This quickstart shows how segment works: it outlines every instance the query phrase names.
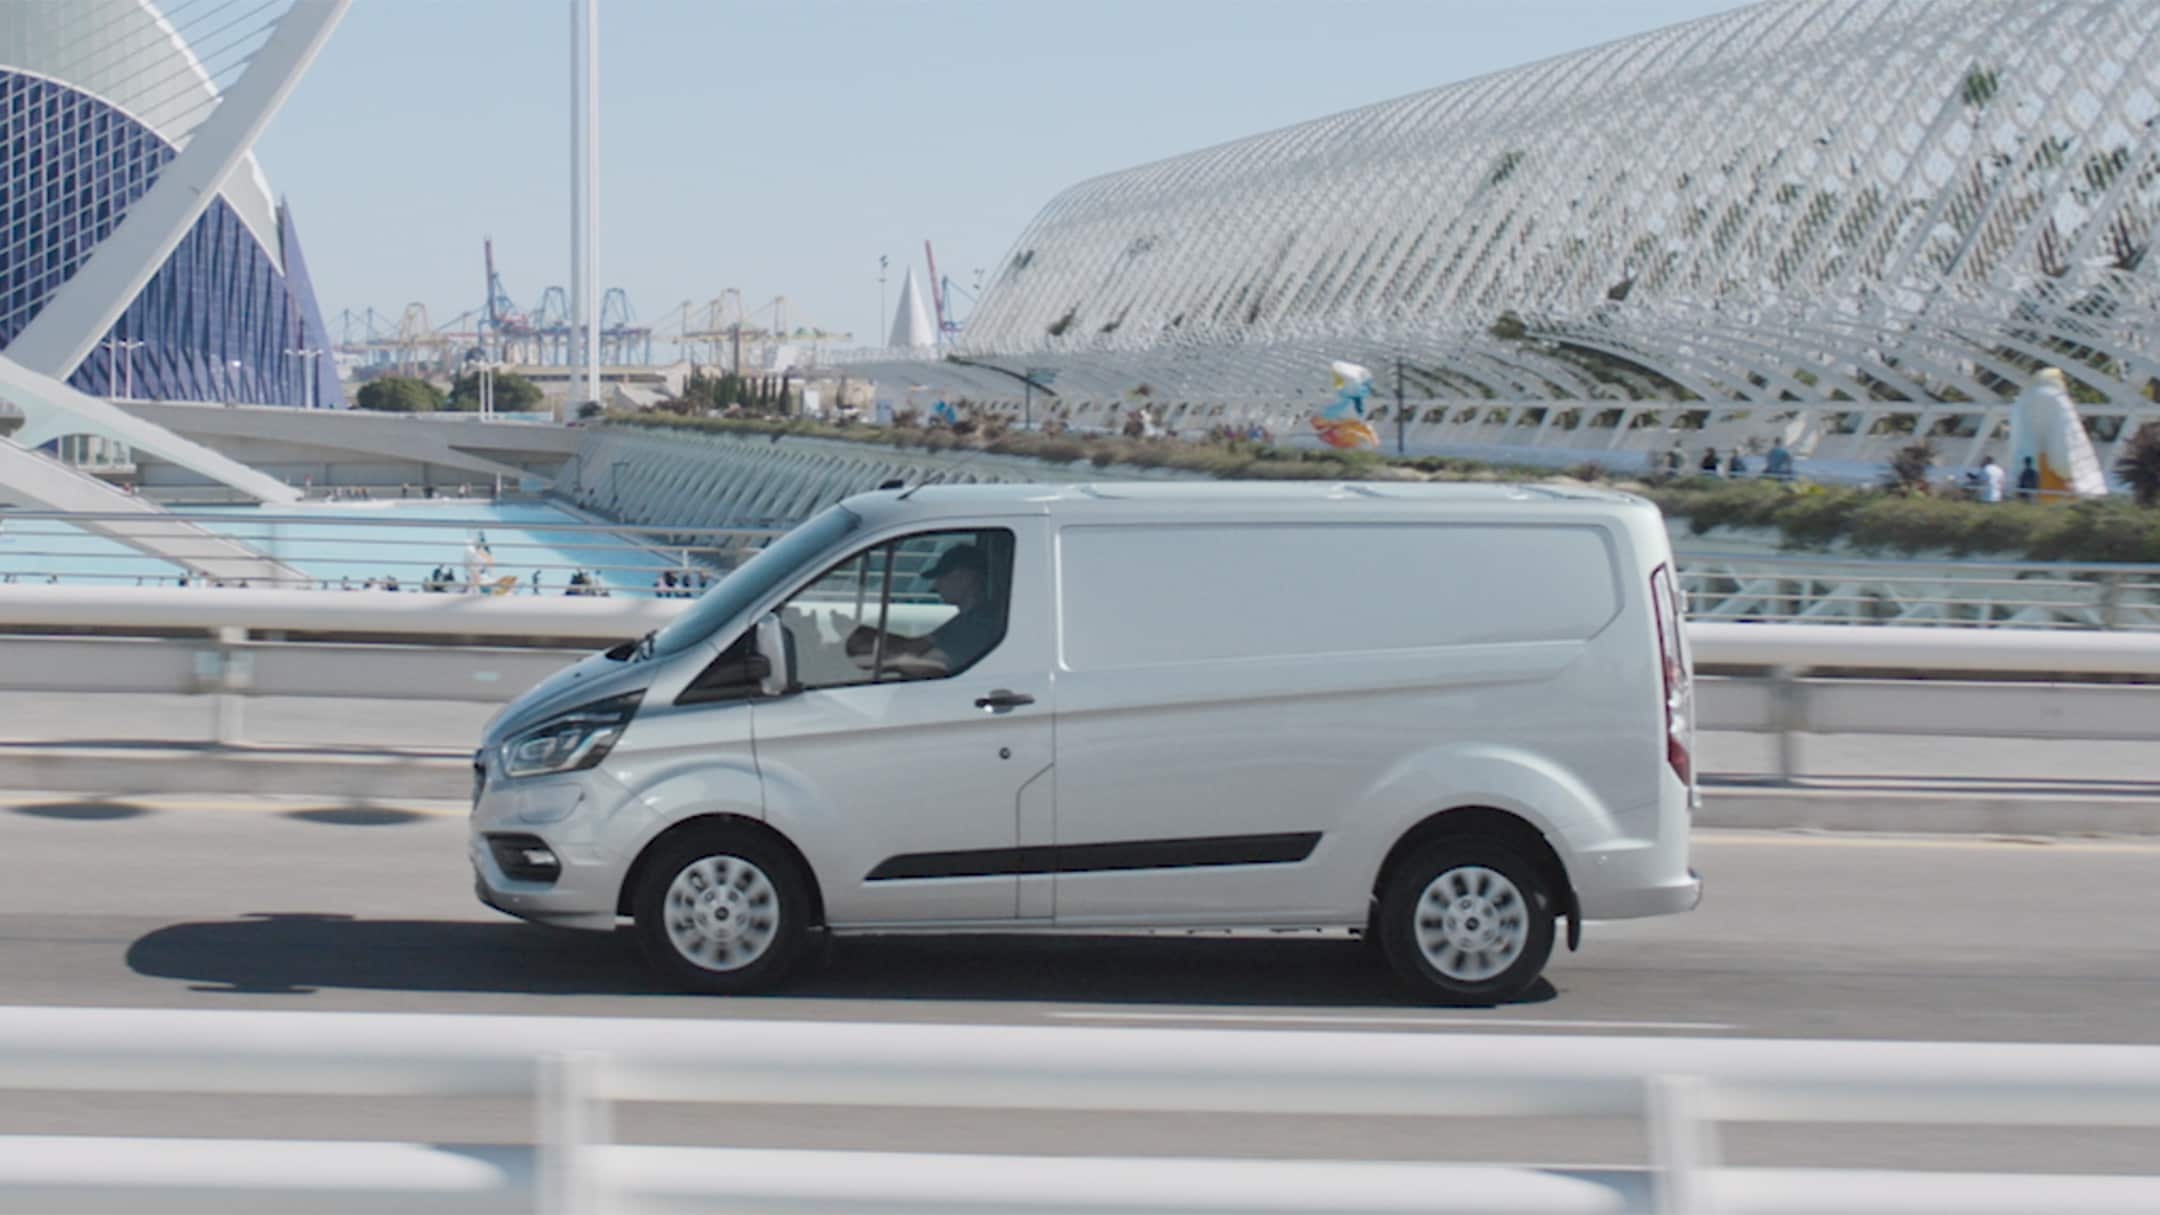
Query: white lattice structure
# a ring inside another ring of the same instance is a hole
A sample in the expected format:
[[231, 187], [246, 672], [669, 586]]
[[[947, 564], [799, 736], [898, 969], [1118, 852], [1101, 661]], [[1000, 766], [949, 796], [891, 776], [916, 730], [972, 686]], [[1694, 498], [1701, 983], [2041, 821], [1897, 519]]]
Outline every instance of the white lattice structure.
[[[2160, 195], [2160, 4], [2150, 0], [1794, 0], [1761, 4], [1086, 181], [1056, 197], [1015, 242], [954, 354], [1011, 369], [1049, 368], [1068, 407], [1146, 399], [1211, 417], [1256, 416], [1287, 424], [1323, 400], [1329, 359], [1360, 361], [1378, 371], [1376, 402], [1388, 402], [1399, 356], [1421, 443], [1552, 446], [1575, 451], [1664, 448], [1674, 425], [1723, 444], [1781, 433], [1821, 459], [1874, 459], [1909, 432], [1934, 435], [1948, 459], [1975, 459], [2008, 417], [2004, 403], [2041, 363], [2070, 373], [2104, 456], [2156, 410], [2148, 394], [2160, 369], [2160, 265], [2148, 256]], [[1016, 379], [962, 368], [893, 364], [880, 377], [999, 398], [1018, 395]]]

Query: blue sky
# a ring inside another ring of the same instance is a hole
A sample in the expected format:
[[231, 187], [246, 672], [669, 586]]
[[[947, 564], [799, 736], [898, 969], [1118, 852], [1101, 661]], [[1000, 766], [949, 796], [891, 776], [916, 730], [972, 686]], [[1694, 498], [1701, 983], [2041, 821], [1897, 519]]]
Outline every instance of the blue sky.
[[[922, 266], [924, 238], [934, 241], [941, 271], [964, 287], [997, 264], [1026, 223], [1059, 189], [1098, 174], [1739, 6], [1730, 0], [704, 0], [601, 0], [602, 280], [627, 290], [642, 320], [653, 324], [737, 286], [754, 307], [785, 294], [791, 323], [852, 332], [867, 343], [890, 322], [878, 314], [877, 258], [890, 255], [889, 305], [906, 265]], [[341, 309], [395, 314], [419, 300], [438, 324], [483, 301], [482, 237], [491, 235], [509, 294], [526, 308], [568, 275], [568, 8], [564, 0], [359, 0], [256, 149], [274, 189], [292, 202], [323, 309], [336, 337]]]

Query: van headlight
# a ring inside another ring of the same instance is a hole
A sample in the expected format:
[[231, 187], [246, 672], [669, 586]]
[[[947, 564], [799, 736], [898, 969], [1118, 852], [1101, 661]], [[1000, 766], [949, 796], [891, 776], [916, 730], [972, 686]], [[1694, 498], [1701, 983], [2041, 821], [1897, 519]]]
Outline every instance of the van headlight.
[[604, 759], [631, 720], [645, 692], [641, 690], [567, 710], [517, 734], [500, 744], [501, 767], [506, 777], [522, 777], [586, 769], [597, 766]]

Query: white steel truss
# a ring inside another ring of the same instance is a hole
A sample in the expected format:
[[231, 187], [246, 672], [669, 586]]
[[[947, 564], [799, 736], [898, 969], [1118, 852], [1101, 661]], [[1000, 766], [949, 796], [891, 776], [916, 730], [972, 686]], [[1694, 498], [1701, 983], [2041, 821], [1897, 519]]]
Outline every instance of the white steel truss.
[[[1908, 419], [1877, 427], [1880, 413], [1915, 415], [1979, 448], [2000, 440], [2008, 401], [2040, 365], [2062, 366], [2103, 452], [2160, 411], [2160, 262], [2148, 255], [2160, 212], [2160, 0], [1777, 0], [1085, 181], [1054, 198], [1014, 243], [953, 353], [981, 364], [1050, 369], [1066, 402], [1127, 400], [1143, 384], [1154, 402], [1231, 404], [1231, 414], [1292, 421], [1323, 401], [1329, 360], [1355, 360], [1377, 370], [1375, 403], [1391, 397], [1393, 363], [1403, 361], [1407, 398], [1420, 402], [1669, 401], [1642, 447], [1732, 404], [1799, 418], [1787, 439], [1806, 449], [1861, 422], [1887, 442], [1911, 432]], [[888, 351], [875, 375], [1017, 397], [1018, 381], [959, 377]]]

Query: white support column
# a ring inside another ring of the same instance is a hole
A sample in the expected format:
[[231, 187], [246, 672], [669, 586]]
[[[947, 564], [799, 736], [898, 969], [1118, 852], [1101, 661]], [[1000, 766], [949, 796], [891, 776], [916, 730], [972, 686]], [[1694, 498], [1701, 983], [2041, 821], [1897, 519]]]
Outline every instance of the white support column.
[[597, 1052], [578, 1051], [539, 1058], [536, 1089], [538, 1210], [545, 1215], [574, 1215], [607, 1209], [611, 1204], [595, 1165], [596, 1149], [603, 1149], [612, 1139], [610, 1104], [606, 1095], [606, 1058]]
[[[570, 32], [570, 68], [568, 93], [570, 148], [570, 225], [569, 332], [564, 357], [567, 386], [576, 384], [574, 369], [581, 360], [580, 343], [583, 335], [585, 298], [583, 277], [585, 268], [584, 231], [586, 215], [584, 193], [586, 187], [583, 88], [584, 0], [569, 0]], [[565, 408], [574, 405], [575, 387], [566, 387]]]
[[586, 399], [600, 401], [599, 361], [601, 356], [600, 328], [599, 233], [599, 99], [598, 0], [584, 0], [585, 17], [584, 66], [584, 143], [583, 166], [585, 181], [583, 194], [585, 232], [583, 250], [585, 262], [582, 279], [585, 296], [582, 303], [585, 319], [585, 371]]

